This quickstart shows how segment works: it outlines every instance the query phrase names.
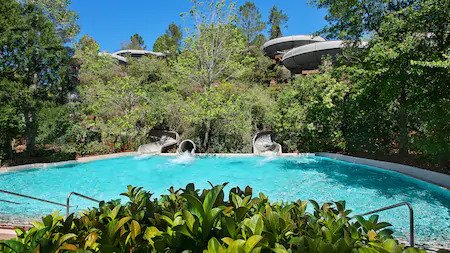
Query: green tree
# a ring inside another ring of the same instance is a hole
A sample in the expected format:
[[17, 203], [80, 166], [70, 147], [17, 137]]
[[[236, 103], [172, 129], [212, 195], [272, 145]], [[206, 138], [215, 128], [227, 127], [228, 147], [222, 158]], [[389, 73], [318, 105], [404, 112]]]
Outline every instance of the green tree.
[[218, 82], [238, 78], [246, 71], [245, 61], [243, 53], [246, 47], [244, 39], [241, 32], [235, 27], [234, 22], [236, 18], [235, 10], [233, 4], [228, 5], [225, 0], [216, 1], [212, 0], [203, 5], [196, 1], [190, 12], [190, 16], [195, 23], [194, 30], [186, 40], [186, 47], [174, 67], [178, 73], [186, 77], [195, 85], [205, 88], [209, 87]]
[[70, 58], [70, 52], [64, 47], [62, 38], [57, 33], [54, 25], [42, 11], [38, 5], [30, 4], [21, 4], [13, 0], [8, 0], [0, 2], [0, 15], [2, 24], [0, 30], [0, 44], [2, 44], [0, 62], [1, 76], [9, 80], [21, 83], [26, 91], [30, 94], [27, 99], [23, 99], [21, 108], [25, 120], [27, 143], [27, 151], [33, 151], [35, 144], [35, 140], [37, 128], [37, 121], [36, 114], [43, 101], [59, 99], [68, 95], [61, 92], [66, 90], [67, 80], [65, 77], [67, 73], [67, 65]]
[[332, 76], [330, 72], [322, 72], [322, 74], [306, 76], [299, 76], [294, 80], [292, 84], [284, 86], [277, 94], [277, 110], [273, 117], [274, 129], [284, 146], [286, 151], [293, 151], [298, 150], [302, 152], [313, 152], [325, 150], [331, 151], [344, 149], [346, 144], [341, 131], [342, 113], [341, 107], [344, 101], [345, 95], [349, 92], [349, 87], [345, 83], [338, 80]]
[[55, 25], [58, 34], [64, 42], [68, 42], [73, 40], [73, 38], [77, 35], [79, 31], [79, 27], [77, 23], [78, 15], [75, 11], [70, 10], [69, 7], [71, 3], [71, 0], [25, 0], [27, 3], [32, 4], [39, 6]]
[[255, 43], [255, 41], [261, 33], [266, 27], [266, 23], [261, 20], [261, 14], [259, 10], [253, 2], [247, 2], [243, 4], [245, 5], [240, 6], [238, 12], [238, 20], [237, 25], [243, 32], [248, 45]]
[[270, 11], [269, 16], [269, 21], [268, 23], [270, 27], [270, 39], [278, 38], [279, 37], [283, 36], [281, 28], [287, 26], [286, 24], [288, 20], [288, 16], [281, 10], [280, 10], [275, 6], [273, 6]]
[[146, 48], [145, 43], [143, 39], [140, 35], [136, 33], [130, 37], [130, 41], [122, 45], [122, 49], [130, 49], [141, 50], [145, 50]]
[[250, 152], [250, 146], [252, 134], [252, 121], [251, 112], [246, 105], [241, 89], [229, 83], [224, 83], [208, 89], [204, 92], [192, 94], [194, 95], [188, 98], [186, 102], [188, 106], [182, 107], [184, 118], [183, 120], [191, 127], [185, 129], [186, 135], [191, 137], [199, 143], [199, 150], [207, 152], [234, 152], [245, 151]]
[[145, 143], [148, 131], [155, 127], [165, 123], [167, 118], [174, 116], [170, 114], [179, 99], [170, 81], [170, 73], [165, 60], [148, 57], [142, 57], [138, 59], [130, 59], [126, 67], [120, 64], [108, 55], [99, 54], [99, 46], [91, 37], [85, 36], [76, 45], [75, 57], [80, 64], [79, 75], [80, 83], [78, 87], [80, 105], [76, 109], [79, 115], [75, 126], [68, 130], [67, 140], [78, 153], [86, 153], [107, 152], [134, 149], [141, 144]]
[[158, 52], [168, 52], [172, 55], [174, 55], [178, 54], [180, 49], [181, 49], [181, 41], [183, 36], [181, 28], [174, 23], [171, 23], [165, 33], [157, 38], [153, 46], [153, 51]]
[[355, 57], [348, 57], [339, 71], [340, 75], [352, 81], [355, 86], [355, 93], [349, 97], [349, 108], [356, 109], [349, 114], [348, 121], [357, 119], [361, 128], [357, 130], [350, 126], [345, 132], [351, 141], [353, 132], [364, 132], [362, 126], [372, 125], [376, 128], [384, 123], [390, 131], [373, 131], [367, 134], [364, 141], [380, 148], [380, 144], [391, 152], [398, 152], [402, 157], [412, 153], [426, 155], [440, 160], [442, 164], [448, 163], [450, 156], [450, 140], [448, 135], [449, 123], [440, 119], [448, 117], [449, 97], [450, 93], [448, 55], [450, 42], [448, 21], [450, 2], [440, 0], [404, 1], [338, 1], [316, 0], [316, 6], [328, 8], [330, 25], [323, 30], [328, 36], [356, 40], [368, 35], [371, 39], [367, 48]]
[[0, 166], [4, 160], [12, 159], [12, 148], [11, 144], [12, 140], [21, 134], [23, 134], [24, 126], [23, 117], [23, 113], [21, 109], [21, 104], [23, 100], [26, 100], [28, 95], [22, 84], [17, 82], [13, 82], [6, 79], [1, 79], [0, 82], [0, 153]]

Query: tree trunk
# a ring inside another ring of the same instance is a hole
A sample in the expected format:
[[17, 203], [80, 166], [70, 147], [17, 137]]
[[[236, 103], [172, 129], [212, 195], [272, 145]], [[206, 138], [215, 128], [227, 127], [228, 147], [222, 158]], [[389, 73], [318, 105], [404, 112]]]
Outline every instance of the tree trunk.
[[406, 92], [404, 86], [401, 91], [401, 92], [399, 100], [398, 119], [399, 129], [399, 155], [402, 156], [406, 156], [408, 153], [408, 123], [407, 114], [405, 109], [406, 97]]
[[0, 165], [2, 165], [5, 159], [6, 160], [12, 159], [12, 155], [13, 153], [12, 148], [11, 139], [7, 138], [4, 140], [0, 140], [1, 144], [0, 142]]
[[24, 114], [27, 116], [25, 117], [26, 135], [26, 147], [27, 152], [33, 152], [35, 149], [35, 142], [37, 131], [36, 116], [36, 112], [33, 110], [31, 110]]
[[205, 132], [203, 142], [203, 146], [206, 152], [208, 150], [209, 146], [209, 140], [210, 130], [211, 124], [209, 120], [207, 120], [205, 124]]

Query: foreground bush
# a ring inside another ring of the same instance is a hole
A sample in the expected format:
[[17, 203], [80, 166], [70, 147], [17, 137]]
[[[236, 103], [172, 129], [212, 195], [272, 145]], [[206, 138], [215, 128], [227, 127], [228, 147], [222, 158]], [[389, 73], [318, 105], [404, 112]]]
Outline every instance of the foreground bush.
[[[122, 194], [130, 199], [124, 206], [117, 200], [100, 203], [99, 207], [86, 210], [77, 217], [72, 214], [66, 219], [56, 213], [43, 218], [41, 222], [35, 222], [29, 231], [17, 230], [18, 239], [0, 242], [0, 252], [188, 252], [208, 252], [212, 253], [225, 252], [324, 252], [425, 252], [414, 248], [406, 248], [391, 237], [392, 231], [387, 228], [390, 224], [378, 221], [378, 216], [374, 215], [367, 220], [361, 217], [350, 218], [351, 211], [345, 209], [345, 202], [324, 203], [321, 207], [314, 201], [298, 201], [290, 203], [271, 203], [261, 192], [258, 197], [252, 197], [252, 188], [248, 187], [243, 190], [236, 188], [230, 189], [228, 201], [224, 201], [223, 185], [217, 186], [201, 191], [195, 188], [193, 184], [188, 184], [185, 189], [175, 190], [171, 188], [168, 195], [162, 195], [160, 200], [152, 198], [152, 194], [139, 188], [129, 186], [127, 192]], [[309, 202], [315, 211], [311, 213], [306, 211]]]

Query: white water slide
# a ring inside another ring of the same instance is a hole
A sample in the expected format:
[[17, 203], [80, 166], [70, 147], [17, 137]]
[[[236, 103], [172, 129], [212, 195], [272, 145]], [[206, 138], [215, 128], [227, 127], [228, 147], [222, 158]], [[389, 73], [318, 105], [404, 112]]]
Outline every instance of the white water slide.
[[270, 131], [261, 131], [256, 134], [253, 138], [253, 154], [258, 155], [267, 155], [271, 156], [276, 155], [281, 155], [282, 153], [282, 148], [280, 144], [273, 141], [273, 133]]
[[159, 130], [152, 130], [149, 134], [150, 138], [152, 142], [147, 144], [141, 145], [138, 149], [138, 153], [143, 154], [157, 154], [161, 153], [165, 151], [169, 148], [175, 146], [179, 143], [179, 134], [173, 131]]

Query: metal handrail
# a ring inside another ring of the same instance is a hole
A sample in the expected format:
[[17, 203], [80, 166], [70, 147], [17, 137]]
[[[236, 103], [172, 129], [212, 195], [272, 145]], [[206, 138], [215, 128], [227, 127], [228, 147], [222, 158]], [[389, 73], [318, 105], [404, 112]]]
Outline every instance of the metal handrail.
[[[64, 204], [48, 200], [35, 197], [18, 193], [8, 191], [0, 189], [0, 193], [3, 193], [16, 196], [30, 199], [55, 205], [62, 206], [66, 208], [66, 217], [68, 217], [70, 213], [70, 199], [72, 195], [74, 195], [95, 202], [100, 203], [100, 201], [85, 195], [75, 192], [73, 192], [69, 193], [66, 199], [66, 204]], [[0, 202], [4, 202], [14, 204], [22, 204], [22, 203], [6, 200], [0, 199]]]
[[1, 199], [0, 198], [0, 202], [3, 202], [11, 204], [15, 204], [19, 205], [20, 204], [24, 204], [22, 203], [17, 202]]
[[70, 199], [72, 195], [73, 195], [92, 201], [98, 203], [100, 203], [100, 201], [85, 195], [76, 192], [72, 192], [70, 193], [69, 193], [66, 199], [66, 219], [69, 216], [70, 212]]
[[3, 193], [11, 195], [17, 196], [34, 200], [43, 202], [48, 203], [55, 205], [66, 207], [66, 205], [64, 204], [59, 203], [44, 199], [39, 198], [26, 195], [12, 192], [0, 189], [0, 193]]
[[414, 213], [413, 208], [411, 204], [407, 202], [402, 202], [400, 203], [384, 207], [371, 211], [362, 214], [356, 215], [359, 216], [365, 216], [371, 214], [377, 213], [383, 211], [396, 208], [402, 206], [407, 206], [409, 210], [410, 226], [410, 244], [413, 248], [415, 244], [414, 233]]

